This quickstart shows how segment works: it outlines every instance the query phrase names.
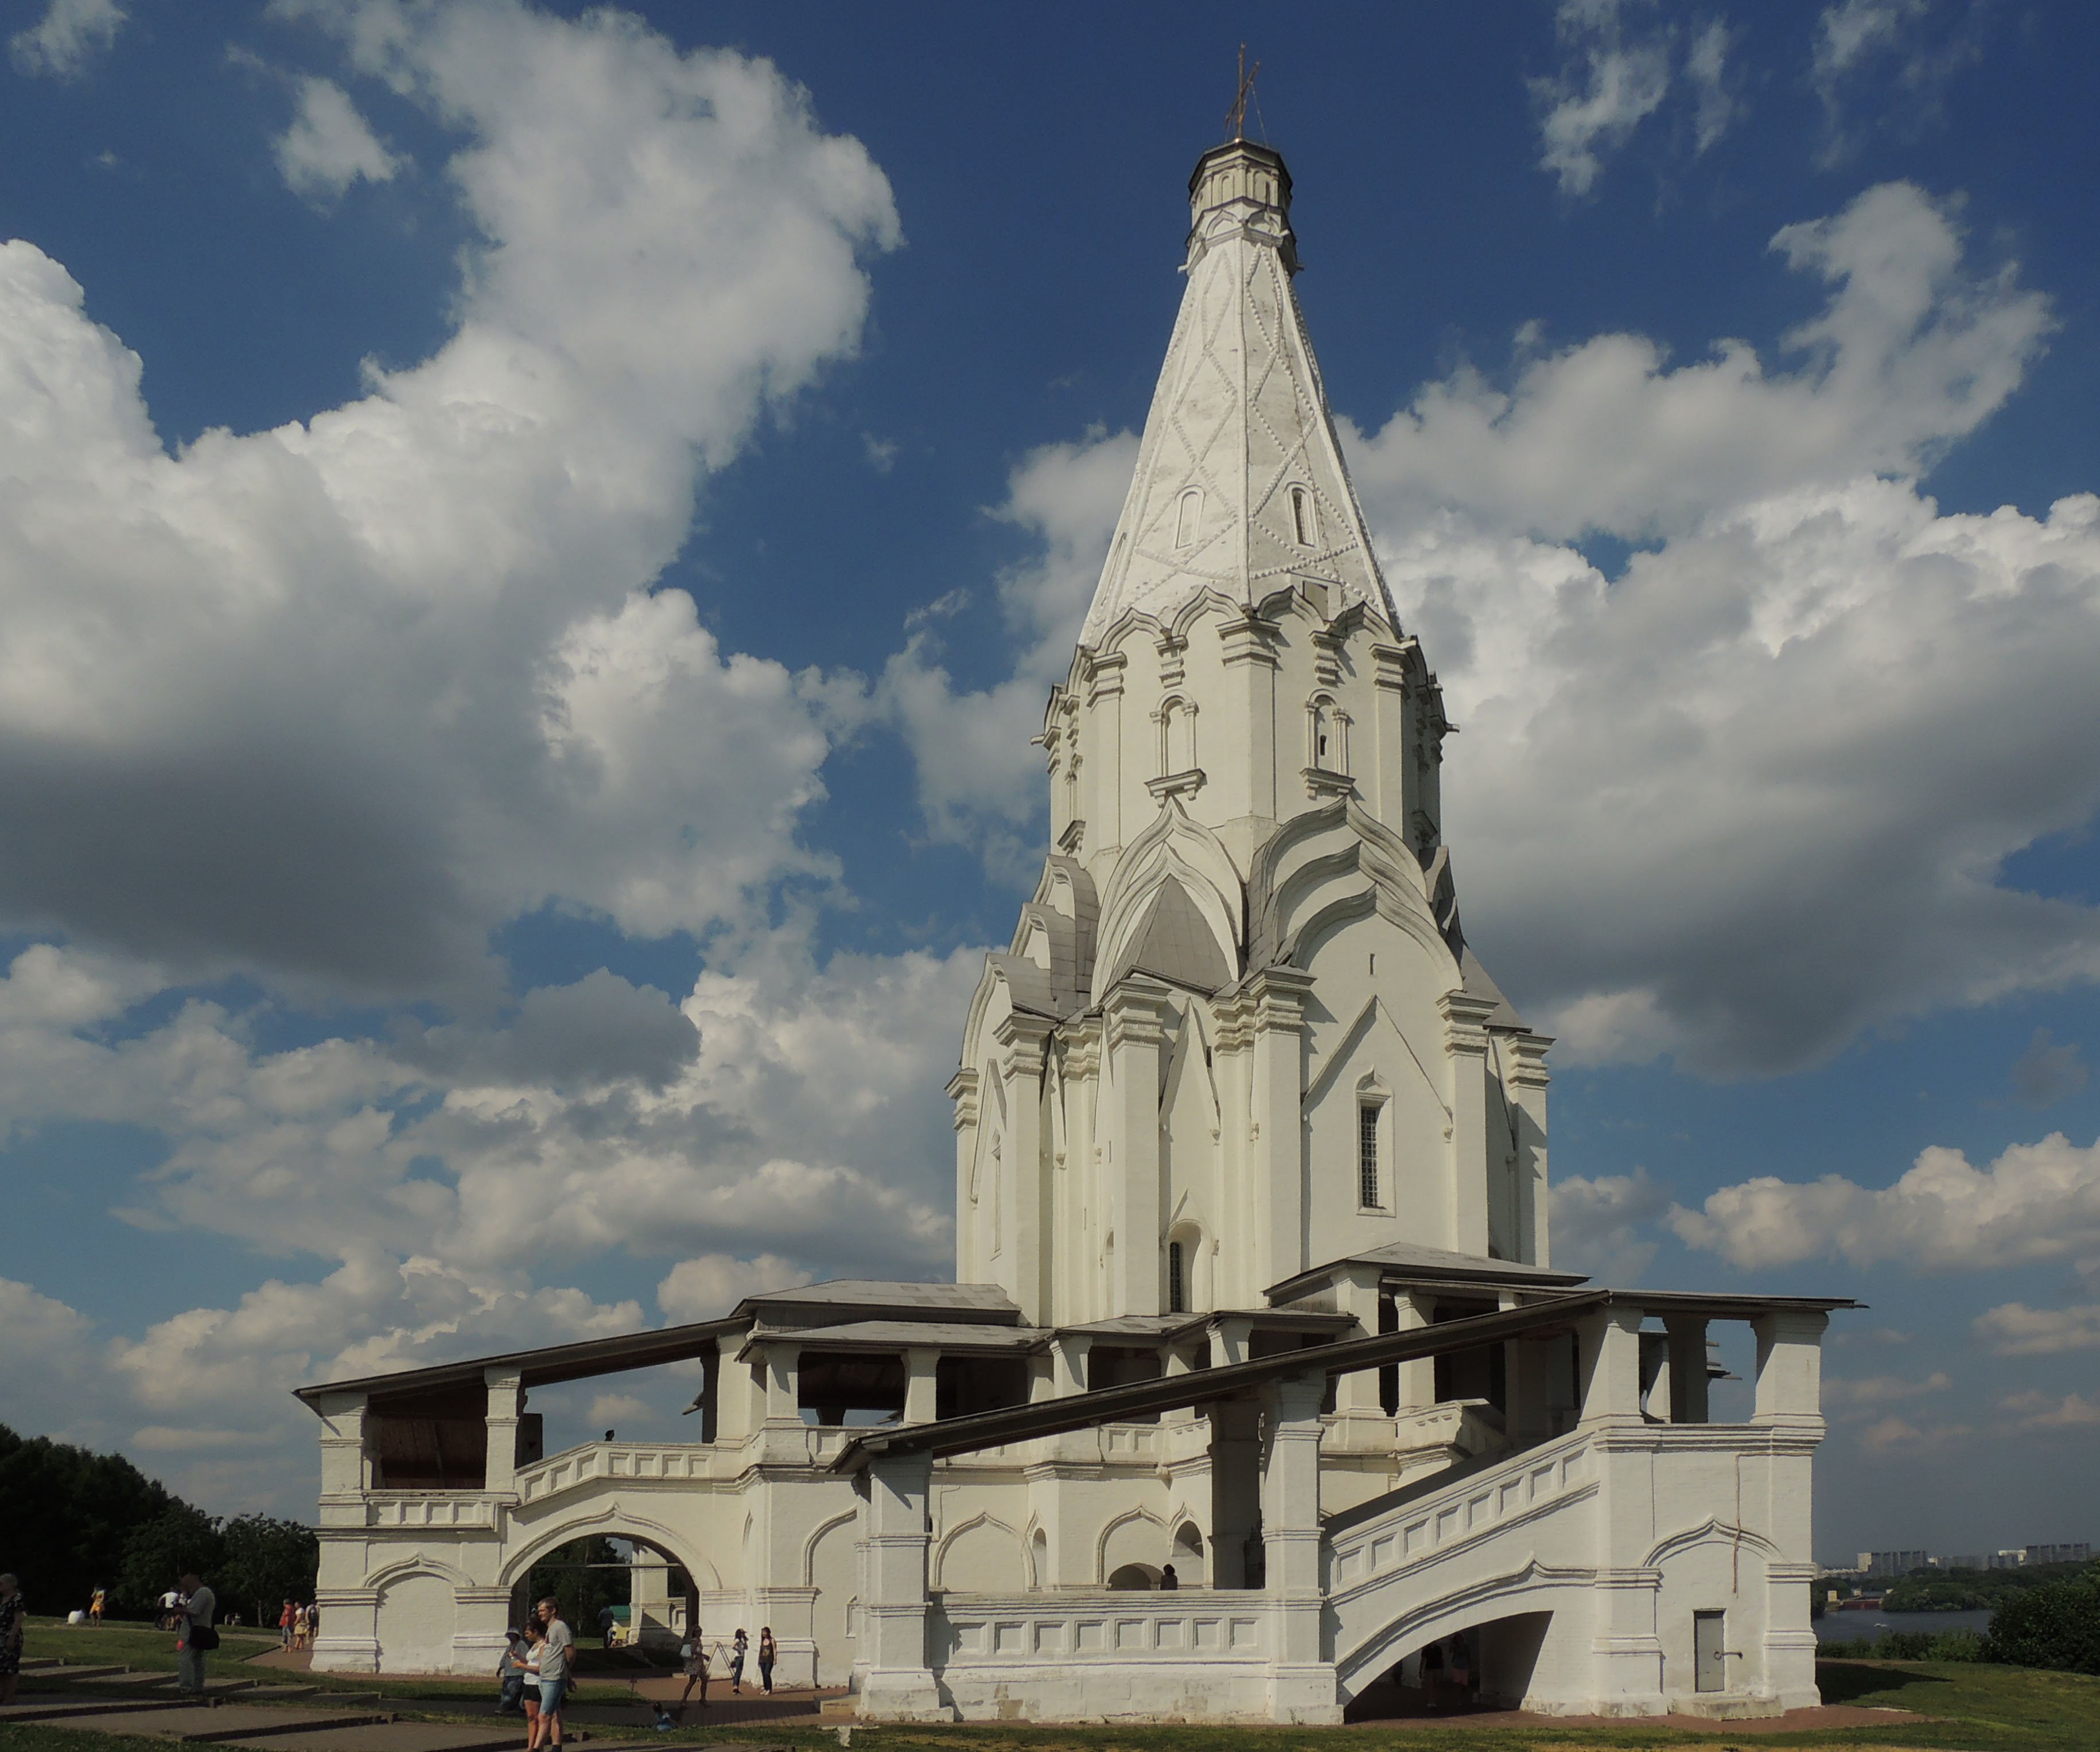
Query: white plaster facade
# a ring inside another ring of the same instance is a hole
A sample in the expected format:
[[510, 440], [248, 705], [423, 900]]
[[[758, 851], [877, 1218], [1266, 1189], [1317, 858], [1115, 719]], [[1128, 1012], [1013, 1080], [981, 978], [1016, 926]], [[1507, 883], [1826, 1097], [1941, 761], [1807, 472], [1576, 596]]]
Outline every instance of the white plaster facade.
[[[774, 1626], [784, 1682], [851, 1686], [867, 1718], [1194, 1717], [1327, 1721], [1429, 1639], [1467, 1633], [1488, 1696], [1551, 1710], [1768, 1712], [1814, 1701], [1808, 1507], [1825, 1301], [1590, 1291], [1549, 1263], [1545, 1039], [1527, 1028], [1466, 947], [1440, 819], [1443, 704], [1419, 646], [1400, 628], [1350, 486], [1294, 294], [1288, 173], [1271, 150], [1238, 141], [1205, 154], [1193, 179], [1187, 288], [1115, 540], [1070, 671], [1044, 715], [1054, 845], [1008, 950], [987, 957], [955, 1074], [957, 1283], [841, 1283], [750, 1297], [717, 1322], [302, 1391], [323, 1422], [321, 1668], [487, 1670], [535, 1559], [588, 1533], [636, 1540], [691, 1578], [691, 1596], [646, 1614], [665, 1638], [689, 1622]], [[540, 1459], [527, 1401], [536, 1385], [687, 1359], [705, 1366], [699, 1441], [591, 1444]], [[1742, 1424], [1709, 1420], [1707, 1326], [1748, 1320], [1759, 1339], [1756, 1414]]]

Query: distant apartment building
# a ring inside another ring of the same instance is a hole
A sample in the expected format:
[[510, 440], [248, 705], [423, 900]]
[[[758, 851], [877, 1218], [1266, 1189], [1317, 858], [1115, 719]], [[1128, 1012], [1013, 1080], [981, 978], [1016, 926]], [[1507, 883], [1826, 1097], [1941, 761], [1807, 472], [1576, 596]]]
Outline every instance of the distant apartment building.
[[2028, 1564], [2045, 1564], [2091, 1561], [2092, 1548], [2089, 1542], [2081, 1542], [2074, 1543], [2030, 1545], [2023, 1548], [2023, 1560]]
[[1904, 1576], [1913, 1569], [1926, 1567], [1930, 1562], [1930, 1554], [1923, 1549], [1864, 1552], [1859, 1553], [1859, 1571], [1869, 1578], [1891, 1578]]
[[2004, 1569], [2036, 1564], [2091, 1561], [2092, 1548], [2089, 1542], [2036, 1544], [2015, 1548], [2004, 1548], [1993, 1552], [1950, 1556], [1934, 1560], [1935, 1566], [1946, 1569]]

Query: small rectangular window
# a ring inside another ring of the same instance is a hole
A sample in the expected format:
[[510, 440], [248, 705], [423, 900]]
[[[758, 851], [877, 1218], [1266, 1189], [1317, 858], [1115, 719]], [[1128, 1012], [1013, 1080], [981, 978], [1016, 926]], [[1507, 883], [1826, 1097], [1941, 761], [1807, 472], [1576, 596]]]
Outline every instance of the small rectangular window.
[[1184, 1246], [1180, 1241], [1169, 1242], [1167, 1252], [1169, 1312], [1177, 1313], [1187, 1312]]
[[1382, 1104], [1365, 1102], [1360, 1106], [1359, 1146], [1360, 1203], [1366, 1208], [1381, 1207], [1381, 1181], [1379, 1161], [1379, 1120]]

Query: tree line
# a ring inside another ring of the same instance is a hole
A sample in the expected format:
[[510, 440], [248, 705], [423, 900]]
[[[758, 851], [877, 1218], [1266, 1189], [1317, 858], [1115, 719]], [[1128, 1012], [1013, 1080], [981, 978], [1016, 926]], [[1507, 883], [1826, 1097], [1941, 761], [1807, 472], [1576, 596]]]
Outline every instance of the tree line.
[[122, 1457], [19, 1433], [0, 1424], [0, 1569], [15, 1573], [32, 1612], [59, 1615], [87, 1606], [95, 1587], [104, 1589], [106, 1615], [137, 1619], [153, 1617], [159, 1599], [186, 1573], [196, 1573], [213, 1587], [223, 1612], [236, 1612], [251, 1622], [274, 1623], [282, 1600], [311, 1600], [318, 1569], [318, 1536], [302, 1524], [255, 1514], [215, 1518], [173, 1494]]

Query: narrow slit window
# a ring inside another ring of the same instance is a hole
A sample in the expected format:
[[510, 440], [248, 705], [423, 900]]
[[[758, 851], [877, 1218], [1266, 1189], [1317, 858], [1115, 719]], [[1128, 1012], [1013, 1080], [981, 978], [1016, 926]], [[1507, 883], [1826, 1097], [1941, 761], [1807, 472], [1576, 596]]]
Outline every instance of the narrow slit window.
[[1176, 524], [1176, 546], [1180, 549], [1186, 549], [1195, 544], [1200, 528], [1202, 505], [1202, 490], [1192, 488], [1182, 493], [1179, 503]]
[[1381, 1179], [1379, 1154], [1380, 1103], [1365, 1102], [1359, 1106], [1359, 1150], [1360, 1203], [1367, 1209], [1381, 1207]]
[[1168, 1313], [1177, 1313], [1188, 1312], [1184, 1244], [1178, 1240], [1169, 1242], [1167, 1251], [1168, 1291]]
[[1317, 536], [1317, 520], [1310, 492], [1303, 486], [1294, 486], [1288, 490], [1294, 537], [1299, 546], [1310, 547], [1315, 545]]

